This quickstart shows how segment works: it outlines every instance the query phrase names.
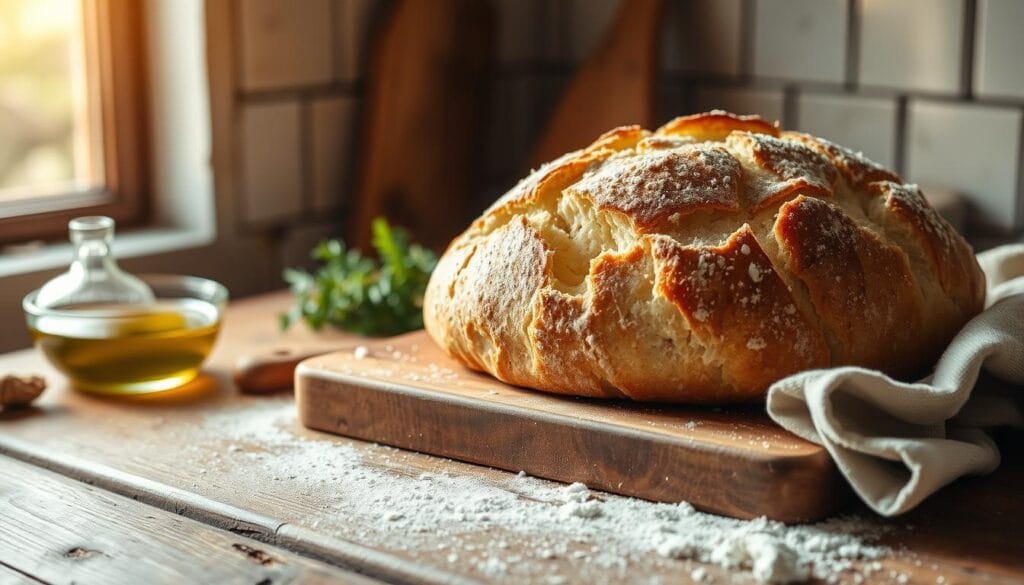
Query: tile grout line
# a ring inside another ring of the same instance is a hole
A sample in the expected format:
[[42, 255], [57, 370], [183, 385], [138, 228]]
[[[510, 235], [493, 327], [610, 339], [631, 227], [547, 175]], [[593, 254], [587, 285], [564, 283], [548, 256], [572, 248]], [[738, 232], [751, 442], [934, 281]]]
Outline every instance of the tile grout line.
[[244, 176], [244, 163], [242, 153], [242, 144], [244, 140], [243, 107], [242, 101], [239, 97], [243, 92], [242, 86], [244, 86], [242, 60], [244, 28], [241, 24], [241, 15], [240, 0], [230, 0], [230, 19], [233, 29], [231, 48], [231, 60], [234, 77], [235, 87], [231, 88], [232, 92], [231, 107], [231, 134], [230, 139], [231, 147], [229, 167], [235, 178], [233, 191], [234, 225], [236, 233], [241, 231], [246, 221], [247, 212], [246, 195], [246, 182]]
[[963, 28], [961, 32], [961, 70], [960, 89], [961, 97], [967, 100], [973, 100], [973, 80], [975, 49], [977, 4], [976, 0], [965, 0], [963, 18]]
[[1020, 108], [1021, 116], [1017, 149], [1017, 166], [1016, 170], [1017, 176], [1017, 187], [1015, 211], [1016, 215], [1013, 222], [1014, 229], [1019, 232], [1024, 226], [1024, 194], [1024, 108]]
[[846, 91], [853, 93], [857, 88], [860, 59], [859, 53], [861, 41], [860, 0], [848, 0], [847, 8], [846, 53], [844, 65], [846, 69], [844, 75]]
[[901, 95], [896, 97], [896, 109], [893, 151], [894, 152], [893, 165], [898, 175], [902, 177], [906, 174], [906, 165], [908, 144], [907, 143], [907, 137], [909, 121], [908, 109], [909, 101], [907, 95]]
[[748, 85], [753, 82], [753, 66], [756, 20], [754, 8], [754, 0], [741, 0], [740, 11], [739, 68], [737, 80], [741, 84]]
[[784, 88], [782, 93], [783, 97], [782, 126], [786, 129], [797, 129], [799, 121], [798, 99], [801, 92], [797, 84], [789, 84]]

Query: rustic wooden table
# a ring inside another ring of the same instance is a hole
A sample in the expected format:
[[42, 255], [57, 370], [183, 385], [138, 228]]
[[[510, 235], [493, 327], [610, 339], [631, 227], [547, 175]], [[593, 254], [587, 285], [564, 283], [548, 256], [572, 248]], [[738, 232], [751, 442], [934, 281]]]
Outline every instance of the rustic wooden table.
[[[43, 373], [51, 386], [32, 409], [0, 412], [0, 582], [65, 583], [211, 582], [221, 583], [370, 582], [458, 583], [463, 582], [690, 582], [693, 563], [662, 558], [653, 552], [612, 567], [587, 554], [531, 556], [545, 537], [472, 523], [453, 529], [413, 532], [399, 524], [382, 522], [381, 500], [364, 484], [392, 476], [429, 495], [430, 476], [450, 478], [440, 489], [462, 479], [504, 490], [513, 474], [323, 434], [297, 426], [291, 395], [241, 396], [230, 382], [230, 368], [239, 355], [285, 343], [329, 347], [353, 341], [342, 334], [278, 333], [275, 316], [290, 301], [283, 292], [233, 303], [226, 315], [223, 335], [202, 377], [181, 390], [145, 397], [110, 399], [77, 393], [31, 349], [0, 357], [0, 373]], [[1024, 583], [1024, 452], [1009, 444], [1003, 466], [992, 476], [959, 480], [908, 516], [886, 521], [856, 507], [853, 511], [887, 529], [882, 541], [894, 550], [866, 580], [885, 583], [903, 574], [909, 583]], [[522, 565], [495, 572], [478, 553], [497, 541], [516, 554]], [[358, 462], [373, 473], [352, 476], [334, 464], [341, 459]], [[732, 574], [708, 565], [707, 574], [718, 582], [731, 581]], [[585, 543], [596, 550], [601, 542]]]

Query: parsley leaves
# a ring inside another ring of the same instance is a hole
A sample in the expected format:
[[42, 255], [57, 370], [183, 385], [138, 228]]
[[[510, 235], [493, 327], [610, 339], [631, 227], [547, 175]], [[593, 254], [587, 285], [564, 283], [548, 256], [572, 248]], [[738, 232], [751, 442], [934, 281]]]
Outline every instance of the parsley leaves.
[[359, 250], [348, 249], [341, 240], [330, 240], [320, 243], [310, 254], [323, 265], [313, 274], [295, 269], [285, 270], [283, 276], [296, 297], [296, 303], [288, 312], [280, 316], [282, 330], [301, 319], [312, 329], [319, 330], [325, 325], [365, 335], [390, 336], [422, 328], [422, 305], [427, 282], [437, 260], [433, 252], [409, 241], [408, 236], [404, 230], [390, 226], [384, 218], [376, 218], [372, 224], [372, 244], [380, 260], [363, 256]]

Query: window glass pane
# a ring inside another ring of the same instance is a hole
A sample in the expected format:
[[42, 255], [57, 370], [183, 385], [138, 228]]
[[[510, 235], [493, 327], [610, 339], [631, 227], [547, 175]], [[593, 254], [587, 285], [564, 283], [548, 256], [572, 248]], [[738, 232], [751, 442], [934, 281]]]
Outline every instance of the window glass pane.
[[80, 0], [0, 0], [0, 146], [0, 202], [67, 193], [86, 189], [97, 184], [99, 147], [94, 149], [96, 125], [91, 123], [83, 21]]

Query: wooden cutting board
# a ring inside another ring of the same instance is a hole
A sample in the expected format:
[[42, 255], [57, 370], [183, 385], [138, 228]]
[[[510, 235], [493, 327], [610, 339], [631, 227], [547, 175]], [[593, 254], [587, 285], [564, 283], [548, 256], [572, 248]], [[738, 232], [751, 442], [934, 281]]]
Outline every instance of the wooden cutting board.
[[296, 398], [300, 421], [310, 428], [422, 452], [566, 482], [578, 481], [600, 490], [657, 501], [687, 501], [700, 509], [739, 518], [765, 516], [790, 523], [820, 519], [840, 509], [850, 493], [826, 451], [779, 428], [759, 409], [718, 409], [656, 405], [568, 398], [517, 388], [464, 368], [443, 354], [423, 331], [395, 338], [365, 342], [366, 355], [348, 350], [304, 360], [296, 370]]

